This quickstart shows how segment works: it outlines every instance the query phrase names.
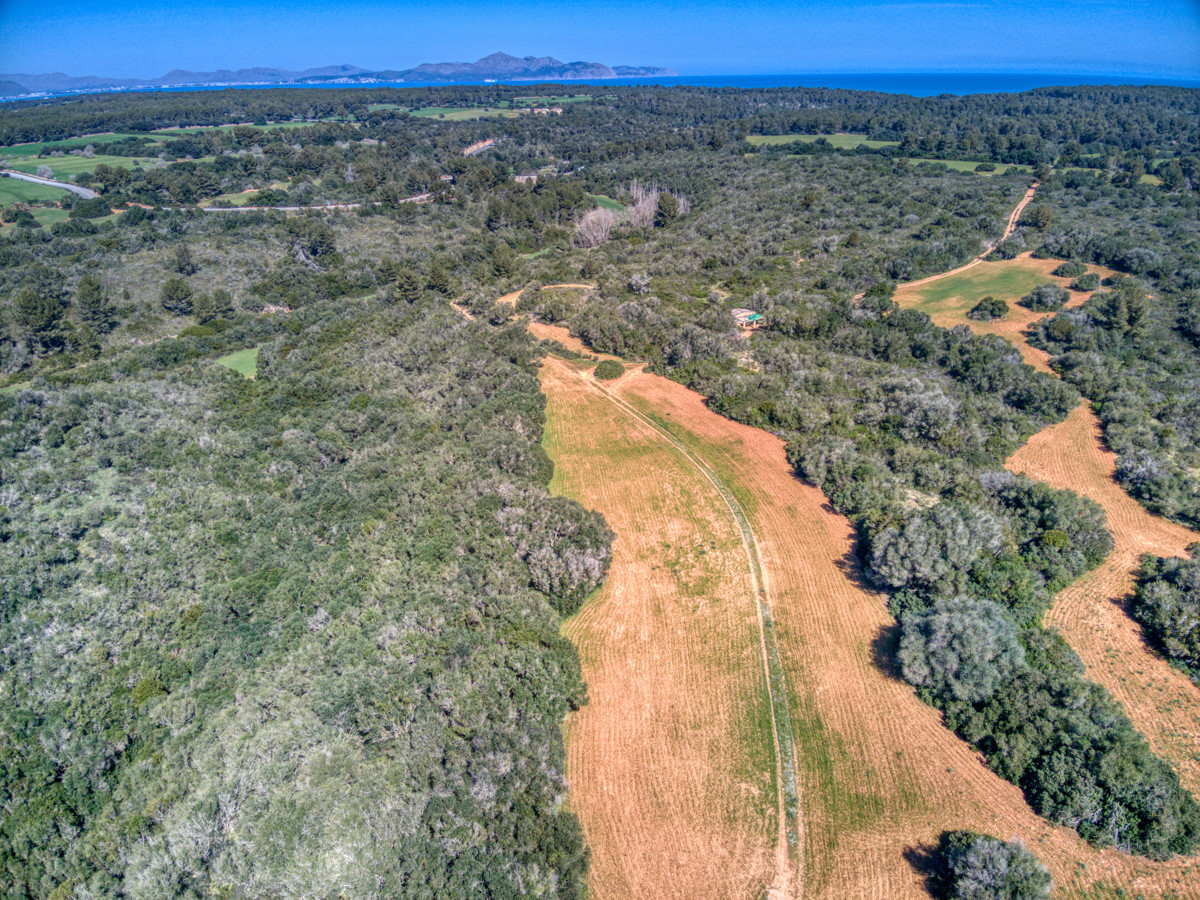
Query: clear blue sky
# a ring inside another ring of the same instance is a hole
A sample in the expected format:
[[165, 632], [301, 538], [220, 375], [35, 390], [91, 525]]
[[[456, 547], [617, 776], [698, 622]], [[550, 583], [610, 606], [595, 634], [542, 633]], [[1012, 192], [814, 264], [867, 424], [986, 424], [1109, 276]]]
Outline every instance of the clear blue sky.
[[120, 77], [156, 77], [174, 68], [201, 70], [269, 65], [293, 69], [344, 63], [372, 69], [407, 68], [425, 61], [471, 61], [494, 51], [621, 64], [654, 64], [675, 67], [682, 74], [986, 71], [1121, 74], [1200, 79], [1200, 0], [812, 0], [736, 2], [729, 0], [680, 0], [490, 3], [472, 0], [414, 2], [375, 0], [233, 2], [229, 0], [0, 0], [0, 72], [91, 74]]

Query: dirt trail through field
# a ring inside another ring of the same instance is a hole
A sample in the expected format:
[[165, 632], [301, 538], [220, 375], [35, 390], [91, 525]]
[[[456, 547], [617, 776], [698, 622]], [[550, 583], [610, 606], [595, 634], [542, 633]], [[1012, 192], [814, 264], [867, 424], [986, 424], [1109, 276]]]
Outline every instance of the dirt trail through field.
[[[1186, 556], [1186, 546], [1200, 539], [1200, 533], [1150, 514], [1115, 482], [1115, 455], [1104, 446], [1101, 425], [1089, 404], [1083, 401], [1066, 420], [1035, 435], [1005, 463], [1008, 469], [1091, 498], [1105, 509], [1115, 548], [1100, 566], [1057, 595], [1045, 621], [1059, 630], [1084, 661], [1089, 677], [1110, 690], [1157, 754], [1170, 761], [1193, 796], [1200, 796], [1200, 687], [1169, 665], [1147, 643], [1126, 609], [1141, 554]], [[979, 299], [969, 279], [962, 282], [962, 296], [951, 296], [930, 304], [920, 288], [939, 278], [903, 285], [894, 296], [899, 305], [919, 307], [929, 313], [936, 324], [948, 327], [965, 324], [978, 333], [999, 334], [1015, 345], [1026, 362], [1040, 371], [1051, 373], [1049, 354], [1028, 344], [1029, 327], [1050, 313], [1033, 313], [1014, 304], [1018, 297], [996, 295], [1010, 304], [1009, 312], [1001, 321], [979, 322], [966, 319], [963, 312]], [[1050, 276], [1059, 260], [1035, 260], [1024, 254], [1012, 261], [983, 263], [980, 279], [1019, 267], [1036, 273], [1040, 279], [1065, 285], [1067, 280]], [[1081, 305], [1091, 294], [1073, 291], [1067, 307]], [[1093, 266], [1088, 269], [1104, 276], [1112, 271]]]
[[749, 579], [742, 535], [711, 480], [646, 420], [578, 374], [576, 366], [551, 357], [540, 373], [548, 401], [547, 449], [556, 462], [555, 488], [602, 512], [618, 535], [608, 584], [568, 622], [565, 630], [579, 648], [590, 702], [569, 719], [567, 734], [569, 795], [593, 853], [589, 895], [596, 899], [757, 897], [772, 881], [780, 815], [775, 760], [754, 590]]
[[[664, 429], [734, 495], [754, 535], [770, 597], [770, 625], [785, 678], [795, 741], [793, 758], [803, 809], [803, 889], [792, 894], [806, 898], [927, 898], [912, 861], [944, 829], [968, 827], [1022, 840], [1050, 866], [1063, 897], [1077, 897], [1092, 884], [1138, 889], [1150, 896], [1195, 896], [1200, 870], [1191, 859], [1159, 864], [1089, 847], [1068, 829], [1051, 827], [1029, 809], [1019, 789], [997, 777], [889, 667], [894, 626], [883, 597], [863, 586], [853, 561], [851, 525], [831, 510], [822, 492], [795, 479], [779, 438], [717, 416], [696, 393], [658, 376], [630, 370], [605, 391], [651, 420], [659, 431], [641, 433], [674, 451], [661, 437]], [[661, 786], [664, 770], [674, 766], [680, 779], [693, 775], [700, 763], [716, 764], [711, 734], [692, 741], [680, 705], [655, 710], [665, 699], [640, 683], [631, 688], [628, 671], [641, 669], [646, 640], [676, 646], [674, 635], [696, 626], [718, 633], [683, 610], [667, 617], [660, 634], [632, 632], [624, 623], [631, 617], [642, 623], [660, 593], [669, 598], [672, 590], [645, 570], [661, 548], [663, 521], [686, 521], [700, 506], [660, 506], [663, 472], [613, 452], [626, 441], [632, 417], [564, 361], [550, 360], [543, 370], [558, 488], [606, 514], [618, 534], [610, 583], [568, 626], [580, 649], [591, 698], [570, 724], [567, 745], [571, 799], [593, 852], [593, 898], [755, 897], [748, 887], [765, 874], [762, 855], [739, 856], [746, 827], [732, 818], [710, 836], [709, 859], [721, 861], [721, 887], [700, 878], [708, 863], [682, 853], [669, 865], [662, 865], [699, 827]], [[651, 681], [693, 685], [687, 701], [722, 708], [713, 684], [733, 671], [706, 658], [665, 649]], [[693, 485], [699, 473], [676, 451], [676, 478]], [[715, 799], [687, 792], [702, 808], [727, 793], [719, 780], [707, 783]], [[757, 666], [757, 689], [763, 690], [763, 667], [746, 656], [744, 636], [739, 667]], [[639, 519], [637, 509], [649, 501], [664, 519]], [[631, 735], [629, 722], [645, 723], [647, 729]], [[670, 753], [650, 749], [678, 739]], [[741, 582], [751, 583], [743, 556]], [[726, 870], [747, 866], [736, 880]], [[722, 535], [734, 524], [727, 514]]]
[[976, 257], [967, 263], [955, 269], [910, 282], [905, 283], [902, 287], [912, 288], [958, 274], [973, 268], [983, 262], [999, 243], [1011, 236], [1015, 230], [1021, 214], [1034, 197], [1040, 182], [1033, 183], [1010, 215], [1007, 221], [1005, 232], [999, 242], [987, 245], [986, 249]]

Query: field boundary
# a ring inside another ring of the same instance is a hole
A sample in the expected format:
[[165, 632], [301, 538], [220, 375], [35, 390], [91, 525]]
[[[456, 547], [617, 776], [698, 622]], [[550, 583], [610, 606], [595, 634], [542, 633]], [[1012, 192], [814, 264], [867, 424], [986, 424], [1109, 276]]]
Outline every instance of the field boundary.
[[583, 372], [577, 376], [628, 415], [661, 436], [702, 475], [717, 491], [738, 527], [756, 600], [756, 611], [772, 727], [775, 758], [775, 777], [779, 823], [775, 854], [775, 876], [765, 895], [772, 900], [803, 896], [803, 857], [804, 822], [800, 804], [801, 796], [795, 769], [795, 740], [788, 703], [786, 681], [779, 657], [771, 611], [769, 582], [756, 539], [745, 512], [736, 498], [706, 462], [652, 417], [643, 413]]

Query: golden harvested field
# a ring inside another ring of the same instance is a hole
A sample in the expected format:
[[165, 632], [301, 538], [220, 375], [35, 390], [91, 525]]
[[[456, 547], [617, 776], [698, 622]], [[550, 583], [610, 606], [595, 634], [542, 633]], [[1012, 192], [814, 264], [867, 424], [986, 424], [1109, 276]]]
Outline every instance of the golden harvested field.
[[[610, 582], [566, 627], [581, 653], [592, 700], [569, 724], [567, 745], [571, 803], [579, 815], [594, 855], [593, 897], [757, 897], [770, 874], [771, 786], [746, 774], [756, 763], [737, 759], [724, 696], [753, 694], [762, 710], [763, 662], [754, 659], [752, 610], [747, 605], [741, 617], [715, 617], [719, 605], [744, 597], [749, 571], [728, 561], [716, 596], [697, 589], [690, 612], [677, 584], [696, 569], [677, 552], [687, 527], [712, 529], [720, 547], [735, 556], [733, 522], [676, 447], [626, 414], [581, 367], [550, 359], [542, 373], [549, 402], [547, 448], [556, 463], [555, 489], [603, 512], [618, 533]], [[1053, 870], [1060, 897], [1081, 897], [1093, 885], [1142, 891], [1147, 897], [1200, 896], [1200, 864], [1188, 859], [1157, 864], [1088, 846], [1072, 830], [1052, 827], [1029, 810], [1020, 790], [990, 772], [976, 753], [941, 724], [940, 716], [890, 671], [892, 622], [883, 597], [863, 587], [854, 566], [850, 523], [831, 511], [822, 493], [794, 478], [778, 438], [711, 413], [695, 393], [658, 376], [629, 371], [608, 390], [668, 432], [720, 480], [744, 510], [759, 552], [790, 704], [804, 854], [788, 895], [807, 898], [916, 898], [928, 896], [911, 858], [946, 829], [968, 827], [1023, 841]], [[762, 726], [757, 741], [740, 745], [762, 767], [771, 764]], [[730, 802], [731, 787], [758, 784], [757, 804]], [[727, 648], [711, 655], [694, 648], [706, 640]], [[694, 814], [694, 809], [725, 811], [721, 816]], [[757, 816], [752, 829], [741, 814]]]
[[545, 447], [556, 463], [554, 489], [602, 512], [617, 534], [609, 582], [565, 627], [581, 654], [590, 702], [569, 720], [567, 739], [570, 802], [583, 823], [594, 858], [590, 882], [592, 898], [720, 898], [760, 896], [773, 875], [773, 850], [777, 827], [772, 742], [755, 604], [740, 536], [713, 486], [660, 436], [579, 378], [575, 366], [550, 358], [541, 373], [549, 404]]

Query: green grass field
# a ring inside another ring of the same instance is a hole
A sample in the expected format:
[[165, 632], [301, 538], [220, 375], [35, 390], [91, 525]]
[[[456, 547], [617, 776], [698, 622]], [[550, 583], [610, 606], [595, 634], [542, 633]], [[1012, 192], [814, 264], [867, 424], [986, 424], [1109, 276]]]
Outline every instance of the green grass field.
[[452, 121], [464, 121], [490, 117], [498, 117], [513, 118], [520, 114], [512, 110], [495, 107], [469, 108], [441, 107], [433, 107], [417, 110], [413, 110], [410, 115], [420, 118], [431, 118]]
[[106, 143], [110, 143], [134, 137], [143, 137], [148, 135], [138, 135], [127, 133], [111, 133], [91, 135], [51, 142], [19, 144], [0, 148], [0, 156], [17, 157], [30, 156], [35, 157], [43, 151], [61, 150], [65, 151], [76, 148], [81, 148], [91, 144], [95, 147], [99, 147]]
[[374, 104], [370, 104], [367, 108], [369, 112], [396, 110], [407, 110], [408, 107], [400, 104], [392, 103], [376, 103]]
[[[990, 295], [1012, 302], [1030, 292], [1036, 285], [1057, 280], [1028, 267], [1011, 263], [1001, 264], [981, 264], [960, 274], [943, 278], [920, 287], [921, 301], [915, 308], [928, 314], [953, 312], [962, 315], [984, 297]], [[953, 298], [955, 303], [947, 305]]]
[[829, 142], [836, 149], [853, 149], [859, 146], [865, 146], [874, 149], [890, 146], [897, 146], [899, 142], [889, 141], [876, 141], [868, 140], [865, 135], [847, 134], [833, 134], [829, 135], [749, 135], [745, 140], [755, 146], [776, 146], [799, 142], [810, 143], [822, 138]]
[[558, 96], [531, 96], [514, 98], [513, 104], [527, 106], [550, 105], [560, 105], [566, 103], [589, 102], [595, 99], [590, 95], [562, 95]]
[[[932, 163], [943, 165], [953, 170], [963, 172], [973, 172], [982, 161], [941, 160], [928, 158], [911, 158], [909, 164]], [[1030, 166], [996, 163], [996, 169], [992, 172], [978, 173], [986, 175], [1005, 174], [1010, 171], [1029, 172]]]
[[259, 347], [253, 347], [231, 353], [216, 360], [220, 364], [225, 366], [247, 378], [256, 378]]
[[[69, 216], [69, 210], [50, 207], [52, 208], [33, 208], [32, 213], [36, 220], [45, 228], [67, 220]], [[0, 228], [0, 234], [6, 235], [16, 228], [15, 224], [9, 223]], [[55, 191], [56, 198], [62, 196], [63, 192], [58, 189], [50, 189]], [[94, 220], [96, 222], [104, 221], [112, 216]], [[4, 179], [6, 184], [12, 179]]]
[[619, 212], [625, 211], [627, 207], [618, 201], [604, 195], [588, 194], [589, 197], [596, 201], [597, 205], [601, 208]]
[[257, 188], [247, 191], [232, 193], [221, 194], [213, 198], [209, 201], [203, 201], [200, 205], [204, 206], [227, 207], [253, 205], [253, 202], [260, 192]]
[[338, 119], [330, 119], [326, 120], [302, 121], [290, 121], [257, 125], [241, 123], [216, 126], [199, 126], [187, 128], [157, 130], [150, 135], [154, 137], [160, 136], [175, 137], [186, 136], [193, 137], [198, 136], [207, 131], [217, 131], [228, 132], [240, 127], [250, 127], [260, 130], [291, 129], [308, 127], [323, 122], [332, 122], [345, 121]]
[[0, 206], [7, 206], [17, 202], [36, 203], [60, 200], [64, 193], [64, 189], [26, 182], [12, 178], [2, 178], [0, 182]]
[[47, 166], [53, 171], [55, 180], [63, 180], [68, 176], [94, 172], [97, 166], [102, 163], [115, 167], [119, 166], [131, 170], [135, 161], [140, 161], [143, 166], [158, 164], [159, 160], [146, 157], [122, 157], [97, 154], [90, 158], [72, 155], [46, 158], [27, 157], [9, 161], [5, 166], [17, 171], [35, 174], [40, 166]]

